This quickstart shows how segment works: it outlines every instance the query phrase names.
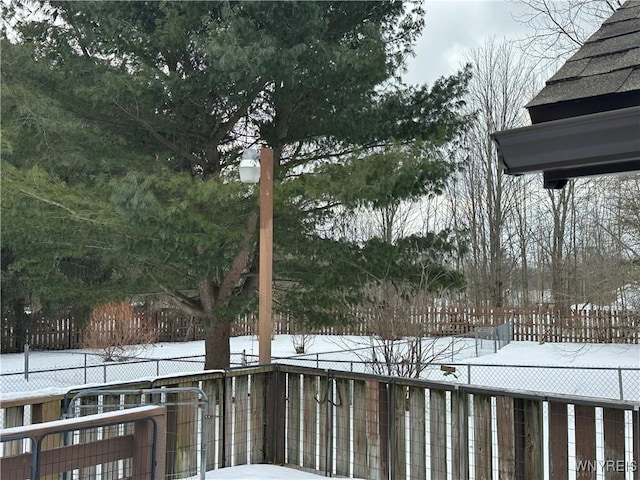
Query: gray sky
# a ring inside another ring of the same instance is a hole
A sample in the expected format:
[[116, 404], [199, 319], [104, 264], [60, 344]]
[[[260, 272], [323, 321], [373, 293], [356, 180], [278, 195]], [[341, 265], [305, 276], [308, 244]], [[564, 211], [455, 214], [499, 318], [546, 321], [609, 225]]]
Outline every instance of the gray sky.
[[408, 60], [408, 70], [402, 77], [407, 84], [432, 84], [437, 78], [455, 73], [464, 62], [464, 55], [471, 50], [481, 46], [486, 40], [494, 37], [498, 40], [513, 38], [526, 35], [527, 27], [513, 19], [514, 15], [522, 14], [524, 8], [522, 4], [504, 0], [425, 0], [426, 24], [422, 36], [416, 44], [416, 57]]

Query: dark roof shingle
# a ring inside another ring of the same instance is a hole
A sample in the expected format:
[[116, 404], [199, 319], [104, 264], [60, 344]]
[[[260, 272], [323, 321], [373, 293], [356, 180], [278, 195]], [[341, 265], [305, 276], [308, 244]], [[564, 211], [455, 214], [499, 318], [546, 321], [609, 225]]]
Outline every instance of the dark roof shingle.
[[640, 0], [628, 0], [607, 20], [563, 66], [557, 73], [546, 82], [546, 86], [527, 104], [527, 108], [542, 106], [563, 102], [581, 100], [599, 96], [640, 90], [638, 76], [640, 72]]

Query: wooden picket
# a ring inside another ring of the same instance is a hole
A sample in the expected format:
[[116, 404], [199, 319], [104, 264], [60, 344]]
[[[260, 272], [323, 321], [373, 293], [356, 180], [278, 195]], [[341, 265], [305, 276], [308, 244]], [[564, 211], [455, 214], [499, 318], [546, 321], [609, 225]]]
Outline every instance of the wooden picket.
[[[428, 336], [472, 335], [475, 328], [511, 323], [515, 341], [602, 343], [640, 343], [640, 312], [628, 310], [622, 311], [592, 310], [560, 312], [551, 310], [501, 309], [465, 307], [424, 307], [413, 309], [408, 315], [407, 322], [422, 326], [422, 335]], [[29, 317], [27, 328], [18, 328], [14, 316], [4, 314], [0, 320], [0, 353], [21, 352], [27, 339], [32, 349], [50, 350], [80, 348], [81, 344], [81, 326], [75, 318], [56, 318], [50, 319], [35, 315]], [[202, 321], [185, 316], [176, 310], [164, 309], [149, 314], [141, 312], [136, 320], [142, 325], [152, 321], [158, 333], [158, 341], [166, 342], [200, 340], [204, 339], [205, 327]], [[353, 311], [353, 321], [349, 324], [323, 326], [305, 330], [306, 333], [320, 335], [368, 335], [375, 334], [372, 311], [362, 308]], [[244, 315], [237, 318], [231, 329], [232, 336], [257, 335], [257, 323], [255, 315]], [[273, 334], [293, 334], [299, 332], [290, 315], [275, 313], [273, 317]]]

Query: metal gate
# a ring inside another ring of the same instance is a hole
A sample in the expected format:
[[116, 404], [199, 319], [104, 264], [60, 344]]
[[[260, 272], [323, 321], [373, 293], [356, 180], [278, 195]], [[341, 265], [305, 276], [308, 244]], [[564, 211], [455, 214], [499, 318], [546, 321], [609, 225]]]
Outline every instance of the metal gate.
[[[167, 410], [167, 427], [165, 473], [165, 480], [181, 479], [198, 477], [204, 480], [206, 472], [206, 459], [207, 419], [210, 415], [207, 395], [199, 387], [161, 387], [144, 389], [117, 389], [91, 388], [79, 390], [68, 403], [64, 414], [64, 418], [74, 418], [147, 405], [165, 406]], [[130, 468], [124, 460], [107, 465], [103, 465], [89, 474], [89, 478], [101, 480], [126, 477]], [[121, 433], [118, 429], [131, 428], [123, 425], [117, 425], [104, 428], [91, 434], [100, 439], [106, 439]], [[87, 439], [75, 438], [71, 434], [64, 437], [65, 444], [70, 445]]]

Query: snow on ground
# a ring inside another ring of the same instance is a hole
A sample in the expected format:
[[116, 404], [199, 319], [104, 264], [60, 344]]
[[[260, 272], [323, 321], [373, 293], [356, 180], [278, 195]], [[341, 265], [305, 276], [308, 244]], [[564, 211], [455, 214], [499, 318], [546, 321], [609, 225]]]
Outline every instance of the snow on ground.
[[471, 363], [510, 365], [585, 367], [600, 367], [615, 368], [619, 367], [632, 368], [640, 368], [640, 345], [628, 344], [595, 344], [573, 343], [548, 343], [540, 344], [536, 342], [524, 341], [510, 343], [494, 354], [484, 355], [467, 360]]
[[326, 477], [290, 468], [264, 464], [258, 465], [247, 465], [220, 469], [212, 471], [206, 473], [206, 480], [226, 480], [230, 479], [255, 480], [273, 479], [286, 480], [312, 480]]
[[[493, 354], [493, 342], [485, 343], [482, 351], [477, 351], [474, 339], [439, 338], [435, 340], [425, 340], [422, 348], [446, 352], [436, 361], [456, 366], [456, 374], [445, 376], [439, 364], [429, 366], [421, 375], [425, 379], [502, 388], [640, 401], [640, 345], [624, 344], [593, 344], [512, 342]], [[143, 362], [123, 364], [102, 362], [99, 356], [89, 350], [35, 351], [29, 353], [29, 378], [24, 378], [25, 354], [0, 354], [0, 400], [54, 392], [61, 393], [82, 385], [100, 385], [203, 370], [204, 341], [173, 343], [159, 343], [144, 350], [138, 357]], [[272, 342], [273, 361], [325, 369], [370, 372], [370, 367], [362, 362], [370, 356], [370, 341], [367, 337], [345, 336], [314, 336], [304, 355], [296, 355], [291, 335], [278, 335]], [[249, 362], [257, 361], [258, 343], [256, 335], [231, 338], [232, 364], [239, 365], [243, 359]], [[191, 357], [176, 362], [175, 357]]]

